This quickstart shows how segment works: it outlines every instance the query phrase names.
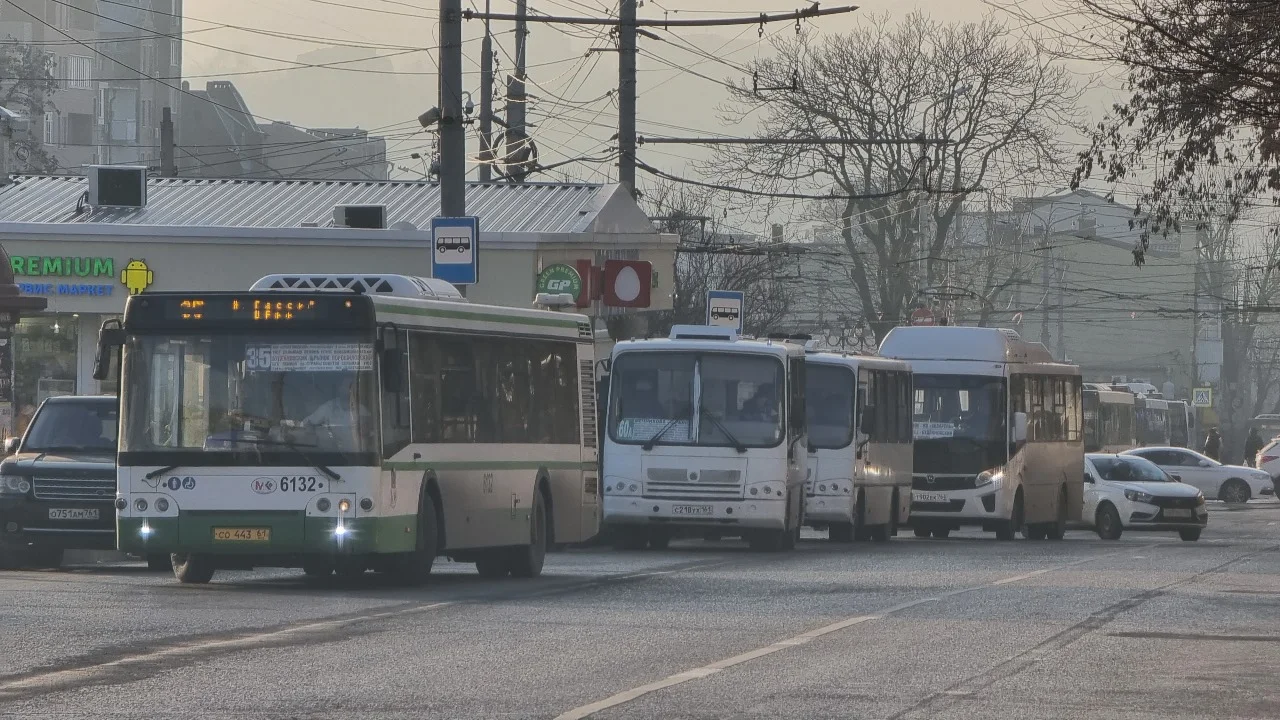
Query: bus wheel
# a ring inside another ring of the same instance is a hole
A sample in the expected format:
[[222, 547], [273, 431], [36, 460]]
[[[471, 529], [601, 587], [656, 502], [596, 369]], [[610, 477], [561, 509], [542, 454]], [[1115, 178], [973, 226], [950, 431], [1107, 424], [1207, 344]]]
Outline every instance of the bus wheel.
[[937, 526], [931, 529], [931, 533], [934, 538], [944, 539], [948, 538], [952, 528], [945, 526]]
[[172, 563], [169, 554], [150, 554], [146, 556], [146, 559], [148, 571], [155, 572], [172, 572]]
[[479, 552], [476, 558], [476, 567], [480, 576], [486, 578], [500, 578], [508, 576], [510, 572], [509, 556], [505, 550], [488, 550]]
[[883, 524], [872, 527], [869, 530], [870, 539], [876, 542], [888, 542], [891, 536], [890, 524]]
[[929, 527], [920, 525], [913, 526], [913, 534], [918, 538], [927, 538], [931, 536], [931, 531]]
[[647, 529], [642, 526], [621, 526], [616, 529], [614, 534], [615, 538], [615, 546], [620, 549], [632, 551], [645, 549], [648, 544], [648, 536]]
[[1020, 488], [1015, 496], [1013, 511], [1012, 509], [1010, 520], [1002, 522], [996, 530], [996, 536], [998, 540], [1007, 541], [1013, 540], [1018, 532], [1022, 529], [1023, 521], [1023, 497]]
[[175, 577], [182, 584], [205, 584], [211, 581], [216, 569], [212, 556], [192, 553], [188, 554], [180, 554], [176, 553], [171, 555], [171, 563]]
[[860, 493], [855, 506], [854, 517], [853, 540], [858, 542], [867, 541], [871, 536], [866, 524], [865, 499], [865, 495]]
[[435, 501], [424, 486], [418, 517], [418, 531], [415, 550], [410, 552], [396, 554], [392, 563], [392, 575], [399, 584], [410, 586], [421, 585], [428, 580], [437, 551], [437, 536], [438, 528]]
[[1064, 539], [1068, 520], [1068, 501], [1066, 487], [1060, 488], [1056, 513], [1055, 521], [1045, 526], [1045, 531], [1047, 539], [1056, 541]]
[[1047, 534], [1044, 525], [1040, 524], [1025, 524], [1022, 531], [1024, 538], [1031, 540], [1044, 540]]
[[352, 579], [361, 577], [365, 573], [366, 567], [366, 563], [364, 557], [341, 557], [336, 560], [333, 566], [334, 571], [339, 577], [347, 579]]
[[510, 566], [512, 577], [525, 578], [537, 577], [542, 571], [547, 550], [547, 519], [546, 504], [543, 494], [540, 490], [535, 490], [533, 506], [530, 517], [530, 542], [528, 546], [514, 549]]
[[832, 523], [829, 527], [829, 538], [830, 542], [847, 543], [853, 542], [854, 529], [852, 523]]
[[660, 528], [653, 528], [649, 534], [648, 543], [649, 548], [653, 550], [666, 550], [669, 546], [672, 537], [670, 531]]

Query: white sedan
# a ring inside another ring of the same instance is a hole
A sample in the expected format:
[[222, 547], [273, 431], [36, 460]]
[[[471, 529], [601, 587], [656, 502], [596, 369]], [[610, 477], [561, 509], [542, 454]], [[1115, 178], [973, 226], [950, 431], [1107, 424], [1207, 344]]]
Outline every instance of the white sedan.
[[1197, 541], [1207, 523], [1208, 515], [1203, 494], [1192, 486], [1176, 481], [1153, 463], [1134, 456], [1103, 454], [1088, 454], [1085, 459], [1083, 519], [1091, 522], [1099, 537], [1105, 540], [1117, 540], [1125, 529], [1177, 531], [1183, 541]]
[[1223, 464], [1195, 451], [1177, 447], [1145, 447], [1123, 451], [1127, 455], [1134, 455], [1151, 461], [1173, 477], [1198, 489], [1208, 498], [1214, 498], [1230, 503], [1244, 503], [1251, 499], [1275, 494], [1273, 481], [1269, 473], [1249, 467]]

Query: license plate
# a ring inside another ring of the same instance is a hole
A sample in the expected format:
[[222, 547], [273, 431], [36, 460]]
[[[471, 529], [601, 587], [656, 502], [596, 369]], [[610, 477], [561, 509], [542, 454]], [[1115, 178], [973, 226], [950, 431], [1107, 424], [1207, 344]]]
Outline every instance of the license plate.
[[48, 511], [48, 519], [53, 520], [90, 521], [100, 519], [100, 509], [70, 509], [50, 508]]
[[711, 516], [713, 513], [713, 505], [675, 505], [672, 509], [673, 515], [700, 516]]
[[1165, 509], [1163, 512], [1164, 516], [1168, 518], [1190, 518], [1194, 517], [1194, 511], [1189, 509]]
[[944, 493], [932, 492], [912, 491], [912, 500], [915, 502], [921, 502], [938, 503], [947, 502], [947, 497]]
[[270, 542], [270, 528], [213, 528], [213, 541], [228, 542]]

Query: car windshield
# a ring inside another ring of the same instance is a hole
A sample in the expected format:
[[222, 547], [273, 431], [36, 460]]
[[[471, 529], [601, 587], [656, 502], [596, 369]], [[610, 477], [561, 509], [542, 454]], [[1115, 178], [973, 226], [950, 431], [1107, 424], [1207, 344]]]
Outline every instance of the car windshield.
[[852, 369], [844, 367], [810, 364], [806, 367], [806, 398], [809, 442], [814, 448], [838, 449], [849, 445], [852, 440], [852, 429], [854, 386], [854, 375]]
[[1128, 456], [1091, 457], [1091, 461], [1101, 477], [1105, 480], [1119, 482], [1173, 482], [1172, 478], [1152, 462], [1139, 457]]
[[258, 452], [313, 448], [315, 453], [371, 453], [377, 446], [372, 344], [351, 336], [287, 336], [231, 333], [225, 334], [133, 337], [125, 350], [125, 424], [122, 450], [128, 452]]
[[97, 402], [65, 402], [46, 402], [36, 415], [22, 445], [22, 450], [30, 452], [103, 452], [113, 453], [117, 450], [118, 411], [115, 403]]
[[781, 442], [785, 380], [782, 361], [770, 356], [720, 353], [656, 352], [644, 351], [621, 354], [614, 363], [611, 380], [610, 433], [616, 442], [632, 444], [771, 447]]
[[919, 473], [975, 473], [1004, 464], [1009, 458], [1005, 380], [999, 377], [950, 375], [916, 375], [914, 380], [913, 434], [914, 438], [914, 472]]

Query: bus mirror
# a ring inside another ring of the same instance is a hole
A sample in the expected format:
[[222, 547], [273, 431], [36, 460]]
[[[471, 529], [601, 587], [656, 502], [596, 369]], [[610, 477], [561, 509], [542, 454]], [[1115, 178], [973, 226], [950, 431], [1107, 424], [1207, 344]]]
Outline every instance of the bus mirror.
[[873, 412], [867, 412], [862, 414], [859, 429], [860, 433], [866, 436], [871, 436], [875, 430], [875, 416]]
[[1091, 485], [1094, 481], [1091, 475], [1086, 471], [1083, 475], [1083, 482]]
[[1014, 441], [1019, 444], [1025, 443], [1027, 439], [1028, 425], [1028, 421], [1027, 414], [1023, 412], [1014, 412], [1013, 435]]
[[94, 379], [99, 381], [107, 379], [110, 370], [112, 350], [123, 345], [125, 337], [124, 329], [118, 328], [112, 328], [104, 327], [100, 331], [97, 353], [94, 364], [92, 375]]

